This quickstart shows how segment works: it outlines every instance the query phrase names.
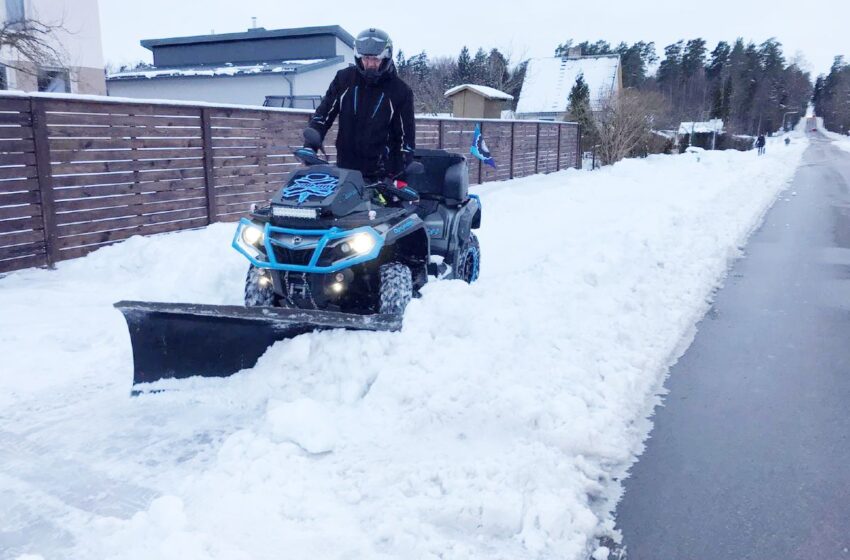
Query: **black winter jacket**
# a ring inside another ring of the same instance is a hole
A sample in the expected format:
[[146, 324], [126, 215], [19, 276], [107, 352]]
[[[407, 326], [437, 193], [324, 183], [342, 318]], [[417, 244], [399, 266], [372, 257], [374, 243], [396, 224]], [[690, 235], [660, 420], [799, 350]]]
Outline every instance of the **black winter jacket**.
[[353, 65], [337, 73], [321, 103], [311, 119], [309, 126], [317, 130], [323, 139], [337, 117], [339, 122], [336, 143], [338, 165], [343, 168], [360, 170], [365, 176], [374, 177], [400, 172], [412, 158], [415, 145], [415, 128], [412, 91], [406, 83], [398, 77], [394, 68], [389, 69], [375, 84], [369, 84]]

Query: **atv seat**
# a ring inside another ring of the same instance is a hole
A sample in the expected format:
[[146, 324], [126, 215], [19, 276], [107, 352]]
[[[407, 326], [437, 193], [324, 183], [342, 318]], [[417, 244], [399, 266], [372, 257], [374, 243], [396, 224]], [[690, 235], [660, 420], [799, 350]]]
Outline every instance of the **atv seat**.
[[424, 165], [424, 173], [408, 177], [408, 185], [417, 191], [423, 200], [437, 200], [452, 205], [457, 205], [468, 199], [469, 178], [466, 158], [462, 155], [441, 150], [423, 149], [416, 149], [413, 157]]

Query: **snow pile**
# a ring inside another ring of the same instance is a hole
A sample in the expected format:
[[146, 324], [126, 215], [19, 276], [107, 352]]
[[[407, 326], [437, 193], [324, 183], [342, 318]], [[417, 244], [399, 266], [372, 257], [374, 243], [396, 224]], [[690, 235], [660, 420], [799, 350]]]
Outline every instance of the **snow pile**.
[[126, 326], [111, 304], [120, 299], [238, 303], [246, 264], [229, 246], [234, 225], [220, 224], [198, 231], [131, 240], [51, 270], [26, 270], [0, 279], [0, 499], [0, 551], [66, 558], [167, 559], [358, 558], [605, 558], [608, 552], [593, 540], [612, 531], [611, 511], [620, 495], [620, 481], [642, 447], [667, 368], [686, 344], [730, 261], [796, 169], [806, 143], [802, 141], [766, 153], [708, 152], [627, 161], [595, 173], [564, 172], [483, 186], [482, 273], [479, 283], [442, 282], [429, 285], [409, 307], [402, 333], [318, 332], [274, 345], [254, 368], [228, 378], [163, 382], [171, 391], [128, 398], [132, 362]]

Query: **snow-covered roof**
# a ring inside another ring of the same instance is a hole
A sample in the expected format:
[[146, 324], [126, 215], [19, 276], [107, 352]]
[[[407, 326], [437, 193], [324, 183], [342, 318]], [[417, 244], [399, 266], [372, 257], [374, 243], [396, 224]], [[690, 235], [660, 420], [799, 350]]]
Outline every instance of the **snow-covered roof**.
[[589, 88], [592, 109], [598, 108], [601, 100], [612, 94], [619, 87], [618, 74], [620, 60], [618, 55], [604, 55], [573, 58], [552, 57], [548, 58], [537, 58], [529, 60], [516, 112], [522, 114], [562, 113], [567, 111], [569, 95], [579, 75], [583, 75]]
[[323, 66], [327, 63], [342, 61], [342, 56], [328, 58], [273, 61], [244, 65], [236, 65], [229, 63], [217, 66], [173, 67], [155, 67], [114, 73], [107, 76], [107, 80], [136, 79], [146, 78], [201, 77], [232, 76], [245, 75], [290, 73], [301, 72]]
[[470, 90], [488, 99], [495, 100], [514, 100], [513, 96], [509, 94], [487, 86], [472, 84], [463, 84], [453, 87], [445, 92], [445, 97], [449, 97], [464, 90]]
[[722, 119], [714, 119], [704, 122], [682, 122], [677, 133], [681, 135], [694, 133], [698, 134], [703, 133], [711, 133], [715, 132], [719, 133], [723, 131], [724, 124]]

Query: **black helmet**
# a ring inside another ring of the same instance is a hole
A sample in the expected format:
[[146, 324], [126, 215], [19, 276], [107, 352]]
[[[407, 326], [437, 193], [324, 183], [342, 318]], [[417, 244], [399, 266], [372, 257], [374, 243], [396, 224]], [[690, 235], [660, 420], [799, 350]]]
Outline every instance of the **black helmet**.
[[[393, 48], [392, 41], [387, 33], [374, 27], [361, 32], [355, 40], [354, 54], [357, 68], [360, 73], [366, 78], [371, 81], [376, 81], [382, 76], [394, 67], [392, 58], [393, 52]], [[377, 57], [382, 60], [377, 70], [366, 70], [363, 65], [362, 60], [362, 56], [370, 56]]]

